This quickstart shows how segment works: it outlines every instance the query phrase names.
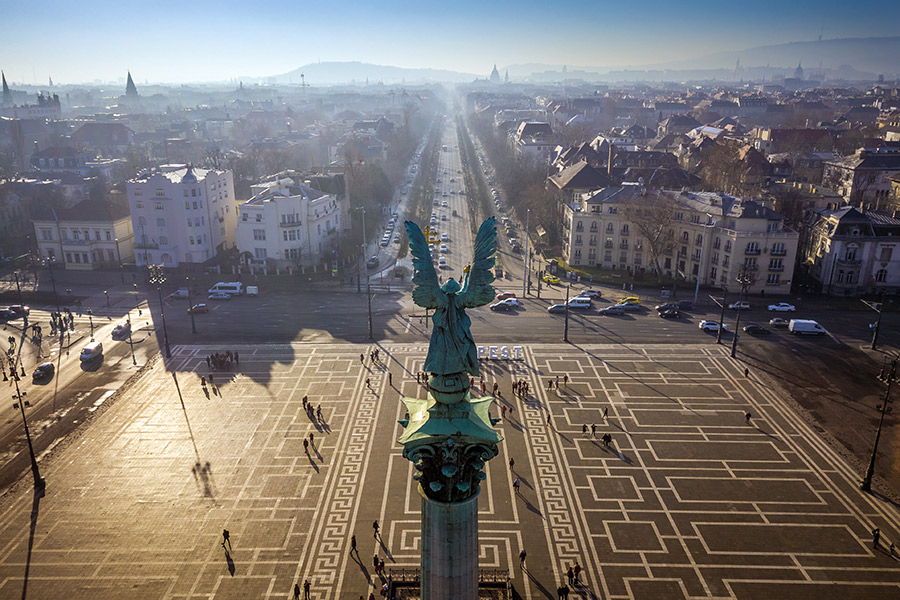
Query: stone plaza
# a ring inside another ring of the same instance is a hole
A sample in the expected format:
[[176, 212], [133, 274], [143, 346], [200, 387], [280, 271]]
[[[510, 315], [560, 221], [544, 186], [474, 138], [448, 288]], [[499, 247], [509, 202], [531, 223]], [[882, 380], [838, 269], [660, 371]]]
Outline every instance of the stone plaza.
[[[418, 379], [428, 345], [391, 343], [372, 345], [298, 343], [290, 345], [236, 346], [241, 362], [229, 372], [216, 372], [205, 392], [199, 377], [210, 374], [204, 357], [226, 349], [218, 346], [176, 346], [171, 360], [158, 359], [76, 436], [40, 459], [48, 490], [43, 498], [33, 496], [28, 473], [0, 506], [0, 598], [213, 600], [293, 597], [293, 586], [309, 579], [312, 599], [358, 599], [380, 591], [383, 577], [373, 568], [375, 554], [386, 562], [386, 575], [420, 567], [420, 499], [411, 464], [401, 456], [402, 396], [425, 397]], [[720, 346], [524, 344], [518, 359], [482, 361], [486, 389], [499, 384], [500, 454], [488, 464], [479, 500], [480, 568], [507, 571], [519, 598], [554, 598], [570, 566], [581, 565], [581, 583], [573, 588], [573, 598], [693, 598], [900, 598], [900, 557], [889, 555], [889, 543], [900, 540], [900, 513], [892, 503], [857, 490], [860, 477], [770, 383], [749, 373]], [[512, 381], [529, 382], [527, 397], [512, 394]], [[321, 410], [321, 421], [303, 410], [303, 397]], [[230, 546], [223, 547], [222, 529], [230, 531]], [[369, 354], [378, 347], [381, 359], [373, 364]], [[877, 549], [873, 543], [873, 529], [881, 530]], [[354, 534], [359, 552], [350, 553]]]

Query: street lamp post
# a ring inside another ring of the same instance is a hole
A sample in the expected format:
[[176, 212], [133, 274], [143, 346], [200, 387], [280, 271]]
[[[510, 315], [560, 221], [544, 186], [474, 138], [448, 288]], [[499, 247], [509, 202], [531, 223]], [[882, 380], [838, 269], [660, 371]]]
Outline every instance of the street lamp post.
[[166, 282], [166, 278], [162, 270], [162, 265], [150, 265], [149, 267], [151, 274], [149, 280], [150, 284], [155, 286], [158, 293], [158, 297], [160, 305], [162, 324], [163, 322], [164, 339], [164, 343], [166, 354], [166, 358], [171, 358], [171, 352], [167, 332], [165, 316], [163, 303], [161, 295], [161, 286]]
[[719, 326], [717, 333], [716, 343], [721, 344], [722, 333], [724, 324], [724, 318], [727, 296], [727, 286], [723, 285], [722, 291], [723, 291], [721, 310]]
[[700, 281], [701, 279], [701, 274], [704, 272], [703, 265], [704, 252], [706, 243], [706, 231], [707, 229], [715, 226], [716, 222], [713, 220], [711, 215], [707, 213], [707, 224], [704, 225], [704, 232], [701, 241], [701, 249], [698, 266], [697, 279], [695, 287], [694, 304], [696, 305], [698, 301]]
[[863, 300], [863, 303], [878, 313], [878, 318], [875, 324], [872, 338], [871, 347], [872, 351], [876, 349], [883, 315], [886, 292], [886, 290], [882, 290], [880, 302], [876, 303]]
[[107, 308], [110, 308], [109, 294], [108, 290], [104, 290], [104, 293], [106, 298], [106, 302]]
[[888, 405], [890, 398], [892, 384], [897, 374], [897, 359], [895, 358], [892, 362], [890, 371], [888, 375], [886, 394], [881, 409], [881, 414], [871, 457], [865, 476], [860, 485], [860, 489], [867, 492], [871, 491], [871, 485], [874, 474], [875, 463], [878, 446]]
[[564, 337], [564, 342], [568, 343], [569, 310], [569, 296], [571, 284], [567, 284], [566, 292], [565, 311]]
[[10, 373], [15, 384], [16, 393], [13, 397], [21, 412], [30, 457], [35, 489], [42, 491], [46, 485], [45, 480], [41, 477], [28, 427], [24, 408], [26, 403], [25, 398], [27, 392], [21, 392], [19, 386], [19, 377], [15, 370], [15, 364], [11, 360], [10, 365]]
[[61, 312], [57, 290], [55, 286], [55, 279], [52, 267], [55, 261], [53, 257], [47, 259], [46, 263], [50, 275], [52, 288], [54, 296], [54, 299], [56, 306], [57, 315], [60, 315]]
[[192, 295], [192, 289], [190, 285], [190, 278], [186, 276], [186, 280], [188, 283], [187, 291], [188, 293], [188, 304], [189, 308], [188, 311], [190, 315], [192, 331], [192, 334], [197, 334], [198, 332], [196, 328], [195, 321], [195, 317], [193, 309]]
[[752, 284], [753, 280], [745, 266], [742, 266], [736, 280], [741, 285], [741, 291], [739, 295], [737, 312], [731, 347], [731, 357], [736, 358], [736, 351], [739, 335], [741, 308], [741, 301], [747, 297], [747, 292]]
[[87, 314], [89, 317], [90, 331], [91, 341], [94, 341], [94, 335], [93, 331], [94, 331], [92, 318], [92, 314], [93, 314], [91, 309], [87, 309]]
[[20, 282], [18, 272], [17, 270], [14, 274], [15, 278], [16, 285], [19, 303], [20, 305], [24, 306], [23, 300], [22, 299], [22, 295], [20, 286]]
[[124, 266], [122, 262], [119, 243], [119, 239], [115, 238], [116, 247], [117, 249], [116, 253], [117, 261], [119, 265], [121, 280], [122, 284], [126, 283], [125, 282], [124, 273]]
[[528, 277], [529, 233], [530, 219], [530, 209], [528, 209], [526, 213], [526, 225], [524, 234], [525, 240], [524, 257], [525, 255], [523, 277], [523, 290], [522, 294], [523, 298], [526, 297]]
[[129, 327], [129, 343], [133, 365], [133, 366], [137, 366], [136, 360], [134, 352], [133, 334], [133, 330], [132, 323], [130, 317], [130, 309], [127, 318], [128, 323]]
[[374, 339], [373, 328], [373, 324], [371, 304], [370, 281], [369, 282], [368, 266], [366, 260], [366, 251], [365, 214], [365, 207], [358, 207], [362, 214], [362, 259], [364, 262], [365, 275], [367, 282], [366, 288], [368, 312], [368, 336], [370, 340]]

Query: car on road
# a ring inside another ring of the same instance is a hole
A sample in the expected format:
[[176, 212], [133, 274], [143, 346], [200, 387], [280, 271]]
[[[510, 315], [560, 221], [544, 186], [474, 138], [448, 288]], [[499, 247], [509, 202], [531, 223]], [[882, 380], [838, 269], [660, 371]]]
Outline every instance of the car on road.
[[499, 301], [501, 300], [505, 300], [511, 298], [516, 298], [516, 294], [509, 292], [501, 292], [496, 295], [496, 299]]
[[678, 310], [679, 306], [677, 303], [671, 302], [670, 303], [666, 303], [658, 305], [654, 308], [660, 313], [669, 310]]
[[129, 336], [131, 332], [131, 324], [127, 321], [119, 324], [113, 329], [112, 335], [112, 339], [118, 339], [125, 338]]
[[593, 289], [590, 289], [581, 291], [578, 295], [587, 297], [592, 298], [601, 298], [602, 296], [601, 291]]
[[169, 295], [169, 298], [176, 299], [185, 299], [189, 297], [189, 292], [188, 288], [180, 288], [176, 290], [176, 291]]
[[372, 268], [376, 267], [379, 263], [380, 262], [378, 257], [373, 255], [366, 261], [366, 265], [368, 268]]
[[20, 317], [28, 315], [30, 313], [30, 309], [28, 306], [20, 305], [11, 305], [8, 309]]
[[640, 305], [641, 303], [639, 298], [631, 296], [620, 299], [616, 302], [619, 304], [623, 304], [627, 303], [636, 304]]
[[52, 378], [55, 371], [55, 368], [52, 362], [44, 362], [36, 367], [33, 373], [33, 380], [40, 380]]
[[441, 215], [441, 221], [447, 221], [447, 216], [448, 215], [445, 214]]
[[512, 297], [513, 298], [507, 298], [503, 300], [501, 300], [497, 303], [504, 303], [510, 306], [518, 307], [520, 304], [516, 298]]
[[613, 306], [621, 307], [624, 311], [633, 312], [641, 311], [644, 308], [640, 304], [629, 302], [624, 303], [619, 303]]
[[448, 202], [445, 200], [441, 202], [441, 206], [444, 207], [448, 207]]
[[386, 247], [390, 243], [391, 239], [391, 235], [385, 235], [381, 240], [380, 244], [382, 247]]
[[781, 312], [795, 312], [796, 309], [795, 306], [785, 302], [774, 304], [768, 305], [768, 311]]
[[586, 297], [577, 296], [569, 299], [568, 302], [570, 309], [587, 309], [591, 308], [591, 299]]
[[445, 253], [449, 252], [449, 249], [447, 245], [448, 244], [442, 243], [439, 249], [441, 253]]
[[395, 237], [394, 235], [393, 242], [395, 244], [400, 244], [400, 237], [401, 236], [397, 235]]
[[208, 295], [208, 299], [213, 300], [231, 300], [231, 295], [227, 293], [223, 292], [214, 292], [209, 294]]
[[659, 316], [662, 318], [671, 319], [675, 319], [680, 318], [680, 313], [676, 308], [671, 308], [659, 312]]
[[8, 309], [0, 309], [0, 322], [4, 322], [17, 319], [18, 315], [14, 312]]
[[746, 301], [737, 301], [739, 302], [734, 302], [728, 305], [728, 308], [734, 310], [739, 309], [743, 310], [747, 310], [751, 308], [750, 303]]
[[208, 312], [208, 308], [207, 304], [203, 303], [198, 303], [200, 304], [196, 304], [187, 310], [188, 313], [195, 314], [206, 313]]
[[598, 312], [599, 314], [606, 315], [622, 315], [625, 313], [625, 309], [618, 305], [613, 305], [602, 308]]
[[446, 268], [447, 266], [447, 262], [445, 257], [440, 257], [438, 262], [439, 268]]
[[442, 232], [444, 233], [441, 233], [441, 241], [443, 242], [447, 242], [449, 241], [449, 237], [447, 233], [446, 232]]
[[554, 304], [549, 306], [547, 310], [551, 313], [566, 313], [566, 304]]
[[692, 301], [683, 300], [678, 302], [678, 304], [679, 310], [688, 311], [692, 310], [694, 306]]
[[758, 324], [754, 323], [750, 323], [743, 327], [743, 331], [749, 334], [756, 335], [766, 335], [770, 334], [770, 331], [764, 327]]
[[510, 311], [519, 306], [515, 299], [509, 299], [507, 300], [501, 301], [490, 305], [490, 309], [493, 311]]
[[787, 328], [789, 325], [789, 320], [780, 317], [776, 317], [769, 320], [769, 325], [774, 326], [772, 327]]
[[728, 331], [727, 325], [718, 323], [717, 321], [706, 320], [702, 320], [699, 324], [700, 329], [705, 332], [718, 331], [721, 326], [721, 330]]
[[544, 282], [552, 285], [556, 285], [560, 284], [560, 280], [557, 276], [550, 274], [545, 274], [542, 278]]

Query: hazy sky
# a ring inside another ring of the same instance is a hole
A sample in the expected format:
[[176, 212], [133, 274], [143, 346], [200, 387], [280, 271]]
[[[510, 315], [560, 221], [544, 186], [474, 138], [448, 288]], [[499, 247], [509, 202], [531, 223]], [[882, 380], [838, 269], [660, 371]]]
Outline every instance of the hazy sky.
[[283, 73], [311, 62], [355, 60], [395, 66], [441, 68], [485, 75], [496, 64], [535, 63], [599, 66], [638, 66], [775, 43], [815, 40], [823, 29], [825, 38], [897, 35], [899, 0], [755, 0], [748, 2], [693, 0], [573, 0], [557, 3], [546, 0], [460, 0], [443, 2], [382, 0], [359, 2], [340, 0], [246, 0], [241, 2], [201, 0], [82, 0], [78, 1], [0, 0], [0, 66], [10, 81], [45, 84], [49, 75], [58, 83], [119, 79], [130, 69], [137, 82], [221, 81], [242, 76], [265, 76]]

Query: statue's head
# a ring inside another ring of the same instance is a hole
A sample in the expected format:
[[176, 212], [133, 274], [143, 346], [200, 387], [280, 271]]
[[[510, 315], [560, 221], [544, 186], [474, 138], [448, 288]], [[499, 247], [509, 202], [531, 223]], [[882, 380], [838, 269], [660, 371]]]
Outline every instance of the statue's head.
[[449, 294], [455, 294], [459, 292], [461, 288], [458, 282], [455, 279], [451, 278], [440, 288], [446, 293]]

